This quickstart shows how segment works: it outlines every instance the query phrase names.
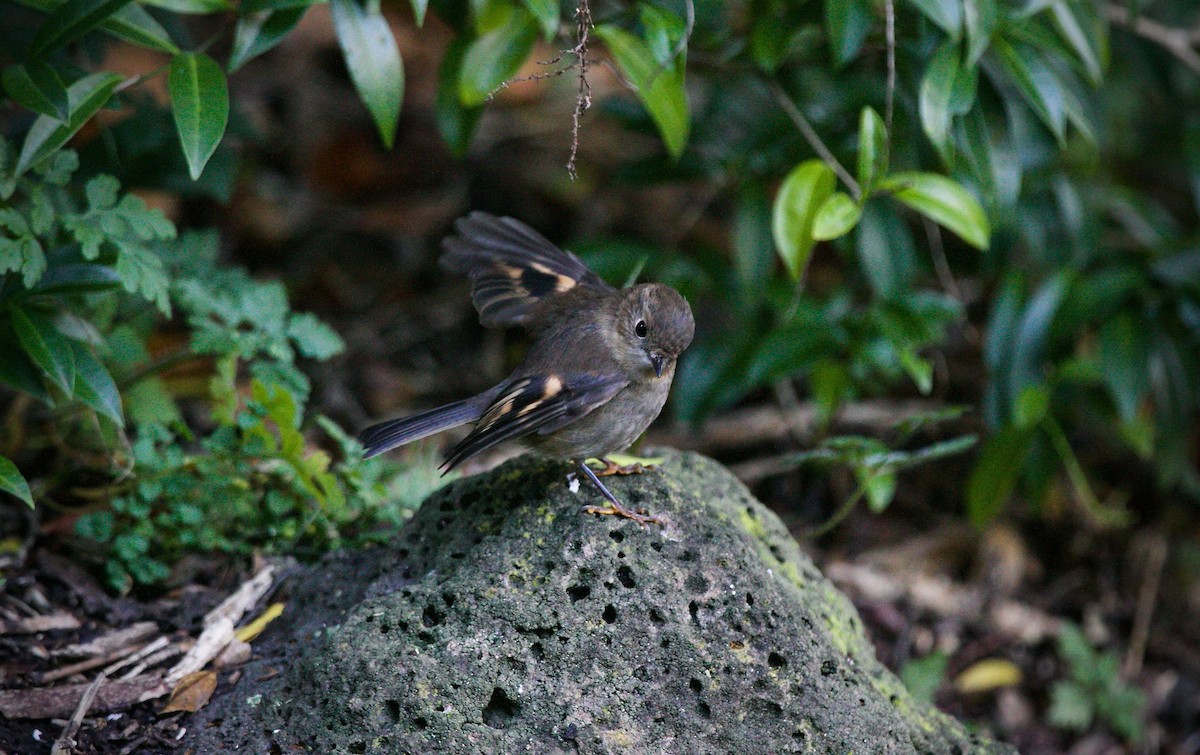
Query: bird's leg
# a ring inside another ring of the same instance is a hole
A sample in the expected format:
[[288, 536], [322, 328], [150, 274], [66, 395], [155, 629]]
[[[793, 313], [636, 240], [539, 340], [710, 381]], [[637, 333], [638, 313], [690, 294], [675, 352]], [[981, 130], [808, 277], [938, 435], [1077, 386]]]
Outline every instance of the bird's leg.
[[601, 482], [595, 472], [583, 460], [578, 464], [585, 474], [598, 489], [608, 502], [609, 506], [585, 506], [582, 512], [603, 515], [615, 515], [634, 520], [641, 524], [654, 523], [660, 525], [664, 524], [659, 518], [643, 513], [625, 508], [619, 501]]

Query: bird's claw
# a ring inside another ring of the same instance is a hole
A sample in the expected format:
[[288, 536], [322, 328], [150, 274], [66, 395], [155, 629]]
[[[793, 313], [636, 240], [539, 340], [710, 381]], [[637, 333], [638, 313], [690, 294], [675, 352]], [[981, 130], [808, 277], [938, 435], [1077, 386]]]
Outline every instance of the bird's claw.
[[627, 508], [619, 504], [610, 502], [607, 506], [601, 506], [590, 505], [583, 507], [582, 512], [589, 514], [617, 516], [630, 519], [637, 522], [641, 525], [654, 524], [665, 526], [665, 522], [657, 516], [650, 515], [643, 508], [636, 511]]

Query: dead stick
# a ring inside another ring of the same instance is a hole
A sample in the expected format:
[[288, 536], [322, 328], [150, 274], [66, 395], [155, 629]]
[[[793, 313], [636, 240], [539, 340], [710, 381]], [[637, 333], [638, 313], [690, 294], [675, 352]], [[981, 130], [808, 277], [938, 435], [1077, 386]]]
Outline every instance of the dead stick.
[[107, 675], [101, 672], [93, 681], [81, 697], [73, 715], [61, 734], [52, 747], [50, 755], [68, 755], [76, 751], [76, 743], [74, 739], [86, 714], [90, 709], [101, 687], [107, 679]]

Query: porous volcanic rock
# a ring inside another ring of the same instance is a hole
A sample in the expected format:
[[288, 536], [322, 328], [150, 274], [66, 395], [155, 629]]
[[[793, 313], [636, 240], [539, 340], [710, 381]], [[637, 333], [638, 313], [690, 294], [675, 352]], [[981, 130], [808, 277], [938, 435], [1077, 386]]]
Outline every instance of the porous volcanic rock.
[[611, 489], [627, 503], [646, 508], [667, 520], [664, 528], [579, 513], [580, 506], [600, 499], [586, 483], [571, 493], [565, 466], [527, 456], [448, 486], [429, 497], [388, 548], [336, 556], [291, 578], [289, 608], [255, 648], [260, 658], [193, 720], [184, 748], [200, 752], [619, 753], [966, 753], [1011, 751], [966, 731], [957, 721], [914, 699], [875, 658], [856, 611], [799, 550], [781, 522], [720, 465], [694, 453], [668, 453], [664, 467], [652, 474], [608, 479]]

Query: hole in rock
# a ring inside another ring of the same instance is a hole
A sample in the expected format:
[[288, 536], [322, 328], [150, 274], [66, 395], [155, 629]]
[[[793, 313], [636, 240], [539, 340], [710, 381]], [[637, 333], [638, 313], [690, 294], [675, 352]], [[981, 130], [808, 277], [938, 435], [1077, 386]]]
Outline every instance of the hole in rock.
[[500, 729], [504, 728], [520, 713], [520, 705], [511, 699], [502, 688], [496, 687], [487, 705], [482, 712], [483, 722], [493, 728]]

